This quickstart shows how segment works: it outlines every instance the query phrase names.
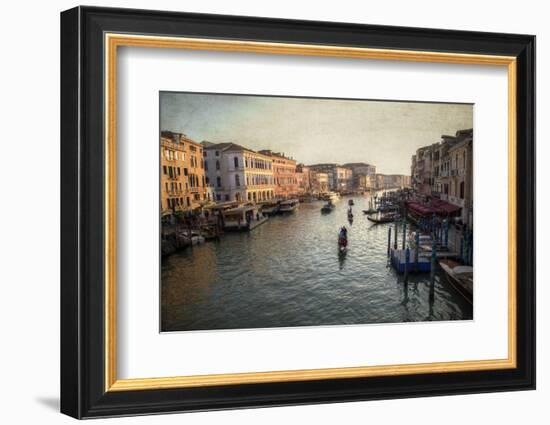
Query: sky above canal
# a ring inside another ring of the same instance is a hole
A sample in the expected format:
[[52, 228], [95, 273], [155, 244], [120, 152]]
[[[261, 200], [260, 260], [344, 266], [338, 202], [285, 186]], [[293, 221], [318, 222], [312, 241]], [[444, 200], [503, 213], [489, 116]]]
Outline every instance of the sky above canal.
[[440, 141], [443, 134], [454, 135], [457, 130], [473, 127], [473, 106], [463, 104], [419, 103], [274, 97], [162, 92], [160, 96], [160, 129], [183, 133], [195, 141], [233, 142], [253, 150], [268, 149], [282, 153], [306, 164], [329, 162], [343, 163], [352, 162], [364, 162], [376, 165], [378, 173], [410, 175], [411, 157], [419, 147]]

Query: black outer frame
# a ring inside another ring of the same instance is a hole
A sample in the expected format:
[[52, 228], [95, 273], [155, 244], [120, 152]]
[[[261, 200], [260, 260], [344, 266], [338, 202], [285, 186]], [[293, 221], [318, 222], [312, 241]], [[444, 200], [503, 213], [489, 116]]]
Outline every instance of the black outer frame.
[[[304, 404], [535, 389], [535, 36], [472, 32], [229, 16], [108, 8], [78, 7], [61, 13], [61, 412], [77, 418], [84, 418], [170, 412]], [[113, 32], [327, 45], [511, 56], [517, 57], [517, 329], [517, 369], [429, 374], [403, 376], [239, 385], [197, 388], [116, 392], [104, 391], [104, 177], [104, 32]]]

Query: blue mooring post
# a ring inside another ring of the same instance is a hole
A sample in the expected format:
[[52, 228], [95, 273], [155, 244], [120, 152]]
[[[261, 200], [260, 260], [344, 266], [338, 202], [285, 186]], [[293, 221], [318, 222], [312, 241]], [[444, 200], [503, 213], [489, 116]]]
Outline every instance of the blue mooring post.
[[397, 246], [398, 228], [398, 222], [399, 221], [395, 220], [394, 244], [394, 250], [397, 250]]
[[430, 306], [432, 306], [434, 301], [435, 291], [435, 271], [436, 253], [436, 249], [435, 242], [432, 242], [432, 251], [431, 255], [430, 272], [430, 281], [429, 300]]
[[402, 249], [404, 250], [406, 246], [406, 237], [407, 223], [405, 219], [403, 219], [403, 232]]
[[420, 237], [420, 233], [419, 228], [416, 232], [415, 239], [415, 270], [418, 271], [418, 265], [419, 251]]
[[387, 252], [387, 257], [390, 257], [391, 243], [391, 233], [392, 229], [391, 227], [392, 226], [388, 227], [388, 235]]
[[409, 247], [407, 247], [405, 253], [405, 267], [404, 274], [405, 272], [404, 283], [407, 284], [408, 282], [408, 272], [409, 266], [410, 254]]

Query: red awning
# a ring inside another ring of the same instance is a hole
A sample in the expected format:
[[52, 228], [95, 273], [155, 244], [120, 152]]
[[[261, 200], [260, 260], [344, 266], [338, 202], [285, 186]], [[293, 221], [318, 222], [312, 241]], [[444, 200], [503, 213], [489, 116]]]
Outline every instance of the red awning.
[[429, 203], [409, 202], [407, 204], [407, 208], [412, 211], [420, 215], [425, 216], [430, 216], [434, 214], [444, 216], [451, 215], [459, 211], [460, 207], [441, 200], [436, 199], [432, 199]]
[[460, 207], [457, 206], [448, 202], [436, 199], [432, 199], [431, 203], [432, 207], [436, 210], [436, 213], [442, 215], [453, 214], [459, 211]]

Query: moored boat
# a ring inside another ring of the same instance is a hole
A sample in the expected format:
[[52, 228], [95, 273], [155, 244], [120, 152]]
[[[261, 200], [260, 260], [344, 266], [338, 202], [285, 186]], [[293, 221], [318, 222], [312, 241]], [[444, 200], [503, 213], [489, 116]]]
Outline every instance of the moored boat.
[[229, 209], [222, 211], [223, 217], [224, 229], [230, 231], [248, 231], [253, 229], [266, 222], [269, 219], [261, 213], [259, 207], [255, 205], [245, 205], [238, 207]]
[[388, 214], [383, 214], [375, 216], [367, 216], [367, 219], [372, 222], [376, 224], [380, 224], [392, 222], [396, 220], [399, 216], [398, 214], [390, 213]]
[[291, 200], [286, 200], [281, 202], [280, 205], [279, 212], [283, 213], [287, 212], [291, 212], [295, 211], [298, 207], [299, 203], [299, 199], [289, 199]]
[[278, 213], [280, 209], [280, 205], [279, 201], [270, 201], [261, 204], [261, 212], [266, 215], [274, 215]]
[[473, 300], [473, 268], [470, 266], [465, 266], [451, 259], [440, 259], [439, 264], [445, 274], [449, 283], [472, 305]]

